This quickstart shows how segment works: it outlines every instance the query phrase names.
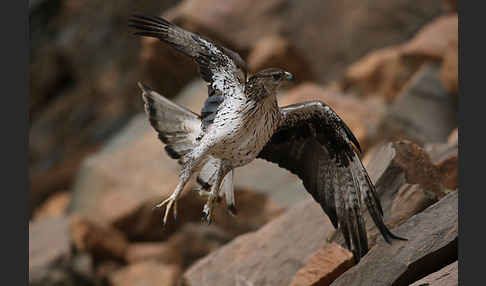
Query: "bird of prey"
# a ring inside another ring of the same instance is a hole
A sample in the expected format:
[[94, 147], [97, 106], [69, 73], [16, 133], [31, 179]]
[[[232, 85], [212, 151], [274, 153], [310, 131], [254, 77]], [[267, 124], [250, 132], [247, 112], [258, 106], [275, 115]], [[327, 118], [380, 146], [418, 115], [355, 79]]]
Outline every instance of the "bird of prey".
[[367, 207], [372, 219], [387, 242], [401, 238], [392, 234], [383, 221], [383, 211], [374, 186], [357, 154], [361, 150], [357, 140], [349, 128], [331, 107], [320, 101], [305, 102], [282, 107], [277, 105], [276, 92], [282, 83], [293, 79], [292, 73], [276, 68], [269, 68], [250, 75], [247, 71], [245, 63], [238, 54], [199, 35], [183, 29], [160, 17], [136, 15], [131, 18], [129, 26], [136, 29], [135, 35], [157, 38], [183, 54], [194, 59], [198, 65], [202, 79], [207, 82], [208, 94], [200, 115], [174, 103], [145, 85], [139, 82], [146, 111], [151, 124], [164, 144], [168, 155], [179, 162], [182, 166], [177, 187], [174, 193], [155, 207], [166, 206], [163, 220], [164, 225], [172, 207], [175, 216], [177, 212], [177, 201], [185, 185], [194, 173], [198, 173], [197, 180], [200, 186], [200, 194], [208, 197], [203, 209], [203, 219], [210, 223], [214, 206], [220, 197], [224, 197], [229, 211], [236, 213], [233, 185], [233, 169], [249, 163], [258, 157], [277, 164], [295, 174], [302, 180], [305, 188], [320, 205], [335, 227], [342, 231], [346, 245], [358, 260], [368, 251], [367, 235], [362, 214], [363, 202]]

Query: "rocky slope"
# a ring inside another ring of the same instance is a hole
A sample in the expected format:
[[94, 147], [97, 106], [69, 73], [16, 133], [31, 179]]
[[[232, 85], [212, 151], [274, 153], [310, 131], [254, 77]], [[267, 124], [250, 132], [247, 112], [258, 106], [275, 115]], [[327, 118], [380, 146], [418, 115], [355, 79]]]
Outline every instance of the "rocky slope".
[[[54, 0], [31, 1], [30, 138], [31, 215], [29, 226], [29, 280], [31, 285], [351, 285], [457, 285], [458, 191], [458, 30], [457, 1], [340, 1], [243, 1], [197, 0], [101, 3]], [[163, 15], [184, 27], [208, 36], [240, 53], [252, 71], [271, 66], [282, 67], [294, 73], [298, 80], [278, 95], [280, 106], [308, 100], [321, 100], [332, 106], [349, 125], [364, 149], [362, 157], [383, 205], [386, 222], [393, 232], [409, 239], [386, 244], [365, 212], [365, 218], [370, 244], [370, 252], [356, 266], [339, 232], [305, 191], [297, 177], [271, 163], [259, 160], [234, 171], [238, 216], [230, 216], [223, 207], [218, 207], [213, 225], [199, 223], [203, 201], [192, 189], [194, 181], [190, 183], [179, 204], [178, 218], [162, 229], [160, 211], [151, 208], [174, 189], [177, 183], [177, 164], [168, 157], [146, 119], [136, 81], [142, 80], [173, 100], [197, 112], [207, 96], [206, 84], [197, 78], [196, 65], [153, 40], [132, 37], [125, 23], [133, 12]]]

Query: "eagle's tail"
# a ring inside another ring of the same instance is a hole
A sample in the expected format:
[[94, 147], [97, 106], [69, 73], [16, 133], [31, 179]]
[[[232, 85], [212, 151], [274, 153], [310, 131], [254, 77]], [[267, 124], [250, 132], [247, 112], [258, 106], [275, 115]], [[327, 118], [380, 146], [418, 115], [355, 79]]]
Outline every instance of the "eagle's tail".
[[138, 81], [138, 85], [142, 91], [142, 97], [145, 103], [145, 111], [153, 128], [158, 132], [158, 136], [161, 141], [166, 144], [165, 149], [167, 153], [171, 158], [179, 160], [179, 163], [183, 163], [184, 155], [190, 152], [195, 146], [196, 139], [201, 133], [201, 121], [199, 115], [171, 101], [142, 83]]

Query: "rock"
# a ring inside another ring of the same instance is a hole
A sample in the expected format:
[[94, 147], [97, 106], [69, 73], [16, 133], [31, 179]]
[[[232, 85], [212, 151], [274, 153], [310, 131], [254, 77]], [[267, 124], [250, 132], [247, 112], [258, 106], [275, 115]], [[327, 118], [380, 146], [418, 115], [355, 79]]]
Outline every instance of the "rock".
[[169, 238], [168, 243], [172, 249], [178, 251], [183, 258], [183, 261], [179, 264], [184, 270], [198, 259], [203, 257], [227, 243], [235, 237], [229, 234], [215, 224], [208, 225], [197, 223], [187, 223], [179, 231]]
[[308, 264], [298, 271], [289, 286], [324, 286], [329, 285], [339, 276], [354, 265], [353, 256], [351, 252], [334, 243], [327, 244], [315, 253], [309, 260]]
[[440, 60], [443, 59], [450, 44], [455, 42], [457, 45], [458, 39], [458, 18], [457, 14], [448, 14], [436, 18], [423, 27], [413, 38], [402, 46], [403, 53], [407, 55], [421, 55]]
[[158, 263], [154, 261], [149, 261], [145, 262], [142, 262], [129, 265], [113, 273], [109, 279], [109, 285], [116, 286], [149, 286], [153, 285], [168, 286], [175, 286], [180, 275], [180, 270], [178, 266], [174, 265], [169, 265]]
[[377, 135], [377, 127], [385, 113], [384, 105], [372, 99], [365, 101], [356, 98], [342, 93], [336, 86], [329, 86], [324, 88], [312, 83], [303, 83], [285, 93], [284, 96], [279, 98], [279, 106], [284, 106], [305, 101], [320, 100], [327, 104], [343, 119], [352, 131], [360, 143], [363, 150], [365, 150], [375, 142]]
[[48, 281], [69, 280], [69, 277], [65, 277], [62, 273], [62, 265], [67, 265], [72, 258], [70, 249], [69, 224], [67, 218], [63, 217], [48, 217], [41, 219], [29, 224], [29, 284], [36, 285], [43, 285], [41, 284]]
[[458, 128], [455, 128], [451, 133], [448, 138], [447, 141], [448, 144], [457, 144], [458, 142]]
[[71, 199], [71, 194], [66, 191], [58, 193], [53, 195], [46, 201], [34, 211], [33, 218], [34, 221], [40, 219], [40, 218], [56, 216], [57, 217], [62, 216], [66, 214], [68, 205]]
[[389, 225], [394, 226], [399, 225], [412, 216], [422, 211], [435, 202], [437, 198], [426, 191], [429, 191], [422, 186], [415, 184], [405, 184], [399, 188], [398, 192], [392, 202], [391, 211], [391, 217], [388, 219]]
[[373, 49], [400, 43], [411, 37], [423, 25], [441, 13], [443, 1], [377, 1], [364, 3], [352, 1], [344, 1], [337, 3], [316, 0], [310, 1], [271, 0], [263, 2], [254, 0], [236, 1], [224, 1], [220, 0], [204, 1], [186, 0], [170, 11], [169, 15], [180, 23], [189, 22], [193, 31], [211, 31], [214, 39], [225, 39], [234, 44], [237, 51], [243, 52], [251, 50], [258, 41], [266, 36], [283, 35], [289, 41], [309, 64], [314, 74], [318, 76], [318, 81], [323, 83], [340, 77], [346, 66]]
[[446, 266], [440, 270], [429, 275], [411, 284], [411, 286], [425, 286], [423, 285], [432, 286], [455, 286], [459, 285], [458, 280], [458, 261], [450, 264]]
[[426, 59], [423, 57], [403, 56], [401, 46], [391, 46], [371, 52], [361, 59], [351, 65], [347, 70], [341, 85], [342, 89], [346, 91], [353, 91], [362, 96], [375, 96], [379, 98], [383, 98], [388, 103], [393, 102], [398, 95], [400, 91]]
[[182, 265], [182, 257], [180, 251], [170, 244], [166, 242], [137, 242], [135, 243], [131, 243], [128, 247], [125, 254], [125, 259], [129, 265], [130, 264], [148, 260], [153, 260], [167, 264], [173, 264]]
[[77, 2], [51, 1], [40, 1], [29, 10], [30, 27], [29, 106], [29, 142], [30, 212], [52, 193], [69, 189], [73, 178], [83, 158], [95, 151], [100, 144], [123, 126], [133, 114], [142, 111], [143, 106], [135, 94], [139, 93], [135, 82], [143, 77], [143, 72], [138, 67], [140, 45], [139, 38], [132, 36], [127, 28], [127, 17], [134, 11], [162, 11], [173, 5], [176, 1], [134, 3], [130, 1], [122, 0], [113, 5], [100, 5], [98, 1], [87, 0], [81, 6]]
[[80, 285], [92, 286], [97, 285], [93, 272], [93, 266], [92, 257], [88, 254], [73, 253], [71, 249], [71, 240], [69, 230], [69, 220], [64, 216], [39, 217], [33, 222], [29, 223], [29, 285], [35, 286], [52, 285], [65, 285], [69, 286]]
[[248, 57], [247, 61], [248, 69], [253, 73], [255, 73], [266, 68], [276, 67], [284, 69], [292, 73], [296, 76], [296, 82], [311, 81], [315, 79], [315, 76], [309, 68], [309, 64], [295, 49], [289, 42], [288, 40], [280, 36], [266, 36], [257, 41], [254, 47]]
[[[421, 148], [412, 142], [408, 141], [399, 141], [383, 145], [371, 154], [371, 159], [365, 159], [369, 162], [366, 167], [371, 179], [375, 184], [377, 195], [379, 196], [384, 213], [384, 219], [389, 228], [399, 225], [412, 216], [428, 207], [446, 194], [438, 168], [431, 161], [428, 154]], [[367, 210], [364, 215], [370, 249], [375, 245], [377, 237], [381, 237]], [[340, 231], [336, 231], [330, 238], [331, 241], [344, 245], [344, 240]]]
[[437, 167], [441, 175], [442, 179], [442, 183], [446, 188], [450, 190], [454, 190], [458, 188], [458, 145], [457, 128], [449, 136], [448, 143], [430, 144], [425, 145], [425, 149], [429, 154], [432, 161]]
[[274, 219], [283, 213], [285, 209], [276, 203], [266, 194], [256, 192], [237, 188], [235, 191], [235, 197], [237, 212], [236, 216], [230, 216], [223, 205], [216, 210], [215, 211], [214, 218], [215, 224], [233, 237], [250, 231], [255, 231], [268, 222]]
[[444, 55], [443, 60], [441, 67], [440, 74], [440, 78], [448, 92], [451, 94], [458, 95], [458, 74], [459, 70], [458, 63], [458, 40], [456, 37], [455, 41], [449, 42]]
[[309, 199], [293, 207], [278, 218], [270, 222], [257, 231], [240, 236], [195, 263], [184, 273], [182, 285], [284, 285], [288, 285], [298, 270], [305, 266], [308, 257], [320, 249], [325, 242], [326, 238], [333, 229], [332, 225], [317, 203]]
[[[185, 223], [193, 222], [200, 223], [202, 210], [205, 200], [197, 195], [197, 193], [187, 190], [180, 199], [178, 203], [179, 212], [176, 220], [169, 219], [166, 226], [162, 227], [161, 220], [162, 210], [154, 210], [153, 207], [160, 199], [155, 199], [147, 200], [131, 212], [113, 221], [113, 224], [127, 235], [130, 240], [165, 240], [184, 226]], [[243, 233], [256, 230], [263, 225], [277, 216], [282, 213], [283, 209], [272, 201], [267, 195], [250, 191], [235, 189], [236, 193], [235, 196], [237, 204], [238, 216], [233, 216], [229, 215], [224, 204], [217, 205], [214, 214], [214, 224], [224, 230], [231, 238]]]
[[73, 242], [74, 245], [78, 251], [91, 253], [96, 259], [117, 259], [122, 261], [125, 257], [125, 253], [128, 246], [128, 242], [123, 234], [119, 231], [110, 226], [106, 226], [100, 225], [83, 217], [73, 216], [71, 219], [71, 225], [70, 225]]
[[429, 155], [431, 159], [431, 161], [435, 164], [439, 164], [444, 161], [453, 157], [457, 157], [458, 155], [458, 141], [453, 139], [452, 139], [445, 143], [430, 143], [425, 145], [424, 148]]
[[442, 177], [442, 183], [447, 189], [454, 190], [458, 188], [458, 179], [459, 167], [458, 156], [456, 155], [442, 161], [437, 164], [438, 167]]
[[119, 260], [108, 259], [104, 259], [97, 264], [95, 274], [98, 280], [103, 282], [104, 285], [108, 284], [109, 277], [114, 273], [119, 270], [124, 266]]
[[458, 48], [458, 20], [457, 14], [438, 17], [426, 25], [409, 41], [396, 45], [390, 46], [371, 52], [361, 59], [351, 65], [347, 70], [341, 86], [346, 90], [351, 89], [364, 96], [377, 96], [382, 97], [388, 102], [392, 102], [399, 94], [412, 77], [424, 64], [443, 61], [440, 72], [441, 78], [449, 93], [457, 93], [457, 75], [458, 69], [457, 64]]
[[457, 127], [457, 105], [453, 97], [449, 97], [443, 85], [438, 76], [439, 68], [437, 65], [427, 65], [420, 69], [414, 76], [400, 94], [398, 99], [391, 104], [379, 128], [385, 140], [408, 139], [413, 141], [423, 146], [426, 143], [435, 143], [445, 141], [452, 130]]
[[[265, 194], [274, 202], [278, 205], [287, 207], [292, 206], [308, 198], [309, 196], [303, 185], [301, 180], [295, 175], [277, 165], [262, 159], [257, 159], [245, 166], [240, 167], [234, 170], [234, 184], [236, 189], [247, 190], [254, 190], [257, 192]], [[237, 197], [236, 203], [239, 209], [242, 205]]]
[[409, 241], [394, 241], [391, 245], [380, 239], [376, 246], [355, 266], [343, 274], [331, 284], [335, 286], [344, 285], [350, 286], [355, 285], [407, 285], [457, 260], [458, 214], [458, 193], [454, 192], [448, 195], [441, 200], [424, 211], [414, 216], [392, 231], [401, 237], [406, 237]]
[[458, 0], [445, 0], [444, 3], [444, 10], [447, 12], [458, 12]]

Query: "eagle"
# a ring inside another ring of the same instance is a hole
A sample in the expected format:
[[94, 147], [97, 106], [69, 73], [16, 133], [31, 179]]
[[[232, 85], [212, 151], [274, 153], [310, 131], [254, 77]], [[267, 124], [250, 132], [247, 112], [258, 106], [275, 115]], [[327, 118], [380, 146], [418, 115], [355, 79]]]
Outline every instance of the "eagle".
[[207, 84], [208, 96], [199, 115], [175, 103], [140, 82], [145, 111], [152, 126], [165, 146], [165, 150], [171, 158], [178, 160], [181, 166], [178, 183], [173, 193], [155, 207], [166, 207], [163, 219], [164, 226], [172, 208], [176, 218], [178, 199], [191, 176], [197, 172], [198, 192], [207, 199], [202, 211], [202, 220], [210, 224], [215, 204], [224, 197], [229, 213], [236, 214], [233, 180], [233, 170], [258, 158], [272, 162], [298, 176], [302, 181], [305, 188], [328, 216], [334, 227], [342, 231], [346, 246], [353, 254], [357, 261], [368, 252], [368, 241], [362, 212], [364, 204], [381, 234], [388, 243], [393, 239], [403, 239], [393, 234], [384, 223], [382, 207], [372, 182], [357, 153], [361, 149], [358, 141], [346, 124], [330, 106], [320, 101], [309, 101], [281, 107], [277, 103], [276, 92], [284, 82], [293, 80], [294, 76], [290, 72], [277, 68], [268, 68], [252, 74], [248, 73], [245, 63], [237, 53], [195, 33], [186, 30], [160, 17], [139, 15], [132, 15], [129, 26], [135, 29], [135, 35], [155, 38], [194, 60], [198, 64], [201, 77]]

